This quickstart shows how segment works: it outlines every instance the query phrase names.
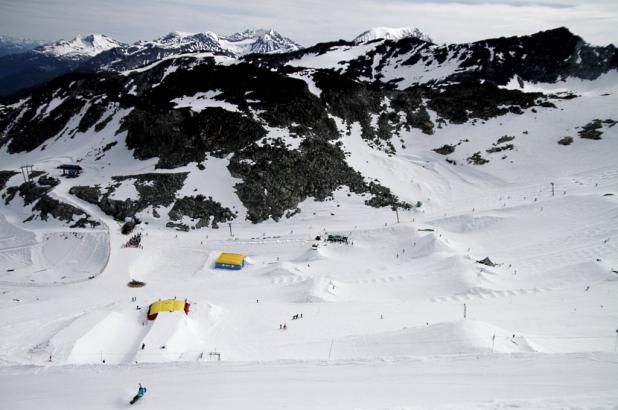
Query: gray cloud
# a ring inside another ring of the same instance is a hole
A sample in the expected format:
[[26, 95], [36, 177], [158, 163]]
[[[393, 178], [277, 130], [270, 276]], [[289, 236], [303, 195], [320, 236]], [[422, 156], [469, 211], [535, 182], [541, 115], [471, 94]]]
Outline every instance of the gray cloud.
[[123, 41], [131, 42], [140, 39], [150, 39], [174, 30], [191, 32], [212, 31], [227, 34], [247, 28], [274, 28], [304, 45], [341, 38], [350, 39], [367, 28], [375, 26], [417, 26], [439, 42], [467, 42], [491, 37], [526, 34], [559, 26], [566, 26], [589, 42], [596, 44], [618, 43], [618, 2], [611, 0], [576, 1], [572, 0], [460, 0], [456, 1], [442, 0], [374, 0], [301, 0], [293, 1], [275, 0], [222, 2], [213, 0], [2, 0], [0, 4], [0, 34], [41, 39], [70, 38], [80, 33], [101, 32]]

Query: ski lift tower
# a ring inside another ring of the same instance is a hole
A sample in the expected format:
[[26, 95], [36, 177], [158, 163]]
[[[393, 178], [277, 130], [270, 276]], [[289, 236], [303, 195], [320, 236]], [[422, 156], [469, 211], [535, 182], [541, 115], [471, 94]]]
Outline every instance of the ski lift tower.
[[22, 175], [24, 179], [24, 182], [29, 182], [31, 173], [32, 173], [33, 165], [24, 165], [20, 167]]

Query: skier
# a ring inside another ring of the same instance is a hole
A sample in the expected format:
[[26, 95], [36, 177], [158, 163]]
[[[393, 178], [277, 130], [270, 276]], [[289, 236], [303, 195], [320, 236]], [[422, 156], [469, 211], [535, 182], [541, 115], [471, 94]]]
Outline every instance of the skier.
[[138, 400], [144, 396], [147, 390], [146, 387], [142, 386], [140, 382], [139, 384], [139, 388], [137, 393], [130, 402], [131, 405], [138, 401]]

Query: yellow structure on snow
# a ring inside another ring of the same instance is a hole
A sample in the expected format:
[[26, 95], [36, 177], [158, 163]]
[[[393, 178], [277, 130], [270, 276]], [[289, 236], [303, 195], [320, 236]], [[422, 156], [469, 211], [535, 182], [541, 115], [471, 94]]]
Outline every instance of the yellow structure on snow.
[[165, 300], [160, 300], [151, 304], [149, 309], [148, 316], [149, 320], [154, 320], [159, 312], [166, 312], [183, 311], [188, 314], [190, 304], [183, 300], [170, 299]]
[[240, 270], [244, 266], [245, 260], [245, 256], [240, 254], [232, 253], [221, 253], [217, 259], [215, 263], [215, 268], [225, 269]]

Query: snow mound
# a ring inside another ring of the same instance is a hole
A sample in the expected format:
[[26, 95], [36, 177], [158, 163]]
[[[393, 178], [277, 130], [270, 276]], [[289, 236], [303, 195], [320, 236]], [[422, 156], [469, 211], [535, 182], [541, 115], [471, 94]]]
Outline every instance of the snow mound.
[[74, 364], [89, 364], [104, 363], [111, 364], [141, 362], [159, 362], [197, 360], [204, 349], [202, 328], [211, 328], [221, 314], [220, 308], [207, 304], [205, 311], [192, 305], [191, 318], [183, 312], [161, 312], [154, 321], [149, 321], [146, 316], [147, 306], [142, 310], [108, 311], [102, 310], [80, 315], [70, 321], [54, 335], [49, 340], [45, 354], [52, 354], [53, 361]]
[[416, 246], [413, 246], [411, 250], [407, 255], [408, 257], [415, 258], [421, 258], [433, 255], [440, 254], [452, 254], [454, 253], [453, 249], [440, 238], [432, 233], [423, 237], [422, 237], [416, 241]]
[[[145, 330], [135, 313], [115, 312], [111, 312], [98, 322], [88, 331], [80, 337], [77, 338], [69, 355], [66, 360], [69, 363], [77, 364], [92, 363], [101, 363], [104, 359], [106, 363], [121, 363], [130, 361], [137, 348], [137, 344]], [[76, 327], [71, 330], [76, 330]]]
[[161, 312], [152, 323], [148, 332], [142, 341], [145, 349], [140, 348], [135, 356], [135, 361], [140, 362], [161, 362], [191, 360], [197, 360], [203, 351], [203, 342], [199, 329], [192, 319], [183, 312]]
[[347, 293], [344, 285], [334, 280], [324, 277], [316, 277], [307, 279], [295, 285], [295, 289], [297, 296], [296, 301], [299, 303], [316, 303], [333, 302], [339, 300]]
[[517, 335], [510, 331], [497, 327], [485, 322], [473, 320], [460, 320], [410, 328], [405, 328], [401, 330], [370, 335], [347, 337], [337, 342], [335, 350], [337, 359], [348, 359], [362, 357], [390, 357], [468, 354], [489, 353], [493, 352], [502, 353], [532, 352], [536, 350], [525, 337]]
[[308, 262], [322, 260], [330, 258], [330, 253], [323, 245], [318, 247], [309, 249], [294, 261], [301, 262]]

